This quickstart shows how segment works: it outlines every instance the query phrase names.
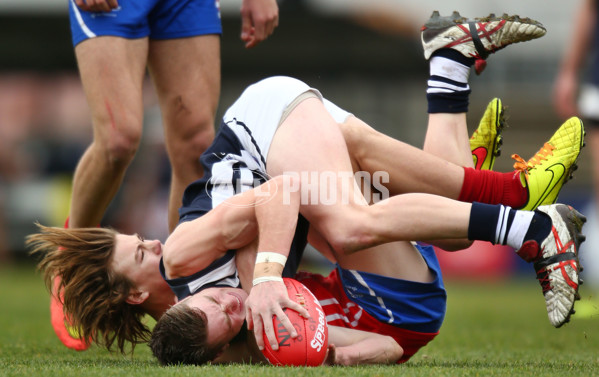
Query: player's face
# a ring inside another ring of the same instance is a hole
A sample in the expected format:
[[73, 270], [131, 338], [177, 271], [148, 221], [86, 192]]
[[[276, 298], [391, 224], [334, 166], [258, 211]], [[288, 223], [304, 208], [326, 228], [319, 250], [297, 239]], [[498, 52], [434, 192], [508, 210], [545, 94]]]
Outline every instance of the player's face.
[[222, 344], [228, 343], [241, 329], [245, 319], [245, 301], [248, 296], [246, 292], [239, 288], [208, 288], [180, 302], [191, 307], [201, 309], [206, 314], [207, 320], [207, 343], [211, 345]]
[[115, 272], [122, 274], [132, 281], [136, 289], [149, 292], [150, 294], [155, 293], [159, 290], [168, 289], [168, 286], [160, 274], [159, 269], [159, 262], [162, 255], [162, 249], [163, 245], [157, 240], [144, 240], [141, 236], [120, 234], [116, 236], [115, 249], [113, 253], [112, 267]]

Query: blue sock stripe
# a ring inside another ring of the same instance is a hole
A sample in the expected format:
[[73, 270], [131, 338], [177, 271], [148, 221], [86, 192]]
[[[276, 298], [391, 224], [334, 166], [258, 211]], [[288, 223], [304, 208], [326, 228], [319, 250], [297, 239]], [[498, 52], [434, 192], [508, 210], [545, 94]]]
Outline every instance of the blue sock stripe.
[[437, 75], [433, 75], [429, 77], [428, 85], [430, 86], [431, 81], [438, 82], [440, 82], [467, 89], [469, 85], [467, 83], [456, 81], [446, 77]]
[[432, 56], [439, 56], [447, 58], [455, 61], [466, 66], [471, 67], [474, 63], [475, 59], [470, 57], [466, 57], [456, 50], [450, 49], [444, 48], [446, 49], [441, 49], [434, 52]]
[[459, 93], [467, 91], [471, 90], [470, 89], [469, 87], [464, 88], [462, 87], [458, 87], [448, 84], [441, 83], [437, 83], [430, 81], [429, 80], [428, 86], [426, 92], [429, 93], [435, 93], [439, 92], [450, 93]]

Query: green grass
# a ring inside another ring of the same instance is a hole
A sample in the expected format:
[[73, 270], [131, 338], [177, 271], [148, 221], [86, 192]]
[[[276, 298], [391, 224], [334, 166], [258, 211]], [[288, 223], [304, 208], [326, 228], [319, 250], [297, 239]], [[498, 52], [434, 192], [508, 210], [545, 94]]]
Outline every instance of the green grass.
[[440, 335], [406, 364], [397, 366], [336, 367], [306, 368], [282, 368], [240, 365], [192, 367], [161, 367], [152, 357], [147, 346], [139, 346], [133, 357], [113, 354], [95, 347], [80, 353], [68, 350], [60, 344], [49, 324], [48, 297], [40, 276], [35, 273], [32, 266], [0, 267], [0, 376], [162, 376], [227, 376], [262, 377], [286, 375], [330, 377], [341, 376], [551, 376], [599, 376], [599, 300], [583, 287], [581, 307], [586, 305], [592, 313], [586, 316], [575, 315], [570, 323], [559, 329], [554, 329], [547, 320], [540, 289], [534, 279], [514, 280], [507, 284], [467, 283], [451, 282], [447, 284], [449, 298], [447, 316]]

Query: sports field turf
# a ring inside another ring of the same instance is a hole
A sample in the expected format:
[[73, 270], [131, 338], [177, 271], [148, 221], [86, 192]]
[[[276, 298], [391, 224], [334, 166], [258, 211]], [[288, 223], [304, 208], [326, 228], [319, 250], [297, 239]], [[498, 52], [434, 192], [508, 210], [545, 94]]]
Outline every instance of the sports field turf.
[[[583, 297], [578, 314], [573, 317], [572, 322], [559, 329], [554, 329], [547, 320], [540, 289], [534, 279], [514, 279], [508, 284], [465, 283], [449, 282], [447, 286], [449, 296], [447, 317], [439, 336], [404, 365], [392, 366], [297, 368], [283, 368], [241, 365], [192, 367], [162, 367], [153, 359], [146, 345], [138, 346], [133, 357], [111, 354], [95, 347], [83, 353], [68, 350], [60, 344], [49, 324], [48, 297], [40, 277], [31, 265], [17, 266], [0, 267], [0, 376], [201, 376], [279, 376], [284, 375], [329, 377], [342, 376], [500, 376], [599, 376], [599, 298], [583, 286], [581, 292]], [[586, 308], [587, 315], [580, 315], [582, 308]]]

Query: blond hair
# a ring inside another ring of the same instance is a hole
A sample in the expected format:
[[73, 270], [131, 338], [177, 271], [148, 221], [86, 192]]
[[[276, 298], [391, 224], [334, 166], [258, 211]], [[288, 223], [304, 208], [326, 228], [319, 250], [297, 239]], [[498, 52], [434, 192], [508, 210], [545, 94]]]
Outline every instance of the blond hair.
[[112, 257], [116, 242], [117, 231], [107, 228], [90, 228], [66, 229], [36, 224], [41, 232], [27, 236], [26, 243], [32, 254], [43, 254], [38, 266], [43, 275], [47, 289], [56, 296], [53, 287], [54, 277], [61, 277], [58, 291], [62, 293], [62, 301], [65, 313], [83, 340], [89, 339], [110, 350], [116, 341], [119, 351], [126, 354], [126, 342], [132, 342], [131, 353], [137, 343], [146, 342], [150, 336], [150, 330], [142, 321], [145, 311], [138, 305], [133, 305], [126, 302], [133, 284], [126, 276], [116, 273], [111, 267]]

